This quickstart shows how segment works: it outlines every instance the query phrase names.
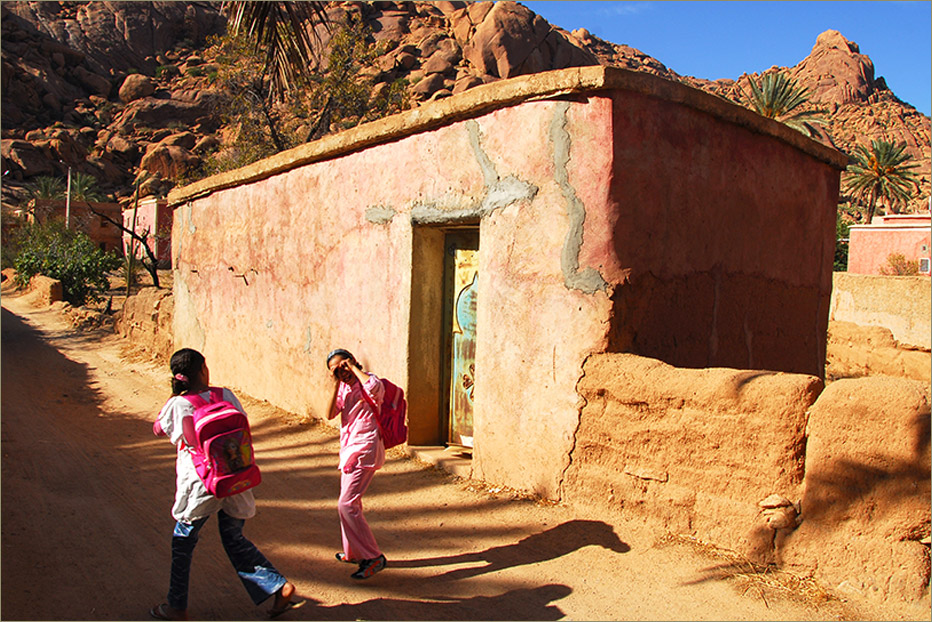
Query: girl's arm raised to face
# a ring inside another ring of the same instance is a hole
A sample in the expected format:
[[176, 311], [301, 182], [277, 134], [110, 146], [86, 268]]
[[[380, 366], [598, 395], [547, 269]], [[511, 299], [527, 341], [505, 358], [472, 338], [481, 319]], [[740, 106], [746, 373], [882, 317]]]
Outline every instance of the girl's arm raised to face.
[[330, 398], [329, 403], [327, 410], [327, 419], [330, 420], [334, 418], [339, 413], [339, 409], [336, 408], [337, 395], [340, 387], [340, 381], [336, 380], [332, 394]]

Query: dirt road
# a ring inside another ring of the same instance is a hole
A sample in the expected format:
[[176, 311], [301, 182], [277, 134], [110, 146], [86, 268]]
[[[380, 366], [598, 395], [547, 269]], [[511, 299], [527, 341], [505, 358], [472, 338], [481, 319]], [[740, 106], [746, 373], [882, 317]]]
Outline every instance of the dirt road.
[[[800, 599], [759, 582], [722, 578], [728, 567], [685, 544], [670, 543], [641, 525], [611, 525], [562, 507], [509, 497], [508, 493], [456, 478], [396, 455], [376, 477], [366, 499], [366, 511], [390, 567], [365, 583], [350, 580], [351, 567], [333, 560], [340, 541], [336, 504], [339, 485], [336, 432], [325, 426], [299, 423], [291, 414], [241, 395], [252, 420], [263, 483], [257, 490], [259, 516], [247, 522], [246, 533], [310, 601], [283, 619], [370, 620], [696, 620], [871, 619], [875, 612], [835, 600]], [[168, 395], [167, 370], [122, 359], [119, 339], [71, 331], [54, 311], [30, 307], [28, 297], [4, 293], [2, 308], [2, 619], [129, 620], [146, 618], [148, 607], [164, 599], [168, 578], [175, 449], [151, 433], [151, 419]], [[254, 608], [227, 561], [212, 521], [204, 530], [193, 564], [190, 609], [193, 619], [249, 620], [263, 617], [265, 607]], [[215, 383], [235, 386], [235, 378], [213, 378]], [[900, 617], [884, 610], [882, 618]]]

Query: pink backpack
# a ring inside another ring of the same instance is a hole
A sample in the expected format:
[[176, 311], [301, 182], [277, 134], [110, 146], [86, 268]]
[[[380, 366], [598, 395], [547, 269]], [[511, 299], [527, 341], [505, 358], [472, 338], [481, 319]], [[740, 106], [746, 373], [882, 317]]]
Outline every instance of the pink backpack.
[[188, 443], [198, 475], [209, 492], [219, 498], [236, 495], [261, 483], [261, 476], [255, 461], [248, 418], [231, 403], [223, 400], [222, 388], [210, 387], [210, 402], [197, 395], [183, 395], [195, 408], [193, 417], [194, 427], [194, 444]]
[[380, 410], [375, 404], [362, 387], [362, 393], [364, 397], [376, 411], [376, 419], [379, 426], [380, 434], [386, 449], [405, 443], [408, 436], [408, 428], [406, 418], [407, 403], [404, 397], [404, 391], [399, 387], [386, 379], [380, 379], [384, 388], [383, 402]]

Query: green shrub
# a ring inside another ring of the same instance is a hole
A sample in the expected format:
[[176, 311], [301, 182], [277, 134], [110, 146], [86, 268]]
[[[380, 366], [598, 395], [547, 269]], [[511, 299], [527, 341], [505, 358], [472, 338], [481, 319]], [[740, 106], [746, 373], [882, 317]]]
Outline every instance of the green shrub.
[[848, 237], [849, 238], [850, 223], [842, 218], [842, 214], [845, 206], [839, 205], [836, 217], [836, 242], [834, 255], [833, 270], [836, 272], [846, 272], [848, 263], [849, 247]]
[[14, 267], [17, 272], [17, 282], [21, 285], [27, 284], [37, 273], [61, 281], [64, 299], [74, 305], [82, 305], [89, 301], [94, 302], [100, 300], [100, 294], [110, 289], [106, 273], [120, 266], [121, 260], [117, 255], [100, 250], [90, 238], [82, 232], [65, 228], [63, 223], [55, 221], [45, 224], [28, 226], [20, 231], [16, 241], [18, 252], [14, 260]]
[[887, 258], [887, 265], [880, 268], [880, 274], [890, 276], [917, 276], [919, 273], [919, 263], [915, 260], [908, 260], [902, 253], [891, 253]]

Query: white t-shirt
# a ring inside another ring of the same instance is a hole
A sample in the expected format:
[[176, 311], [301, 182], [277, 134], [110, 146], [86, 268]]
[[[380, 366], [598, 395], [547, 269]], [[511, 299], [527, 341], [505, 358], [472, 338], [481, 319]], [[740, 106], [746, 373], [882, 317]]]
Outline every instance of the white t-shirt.
[[[192, 457], [183, 440], [182, 418], [193, 415], [195, 408], [188, 400], [181, 396], [174, 396], [168, 400], [159, 413], [158, 420], [162, 430], [178, 448], [176, 464], [176, 491], [172, 515], [177, 521], [188, 524], [196, 520], [210, 515], [222, 509], [229, 515], [235, 518], [246, 519], [253, 517], [257, 513], [252, 489], [224, 498], [217, 498], [208, 491], [197, 474]], [[239, 401], [229, 389], [223, 388], [223, 398], [244, 412]], [[210, 398], [209, 390], [198, 394], [208, 402]]]

